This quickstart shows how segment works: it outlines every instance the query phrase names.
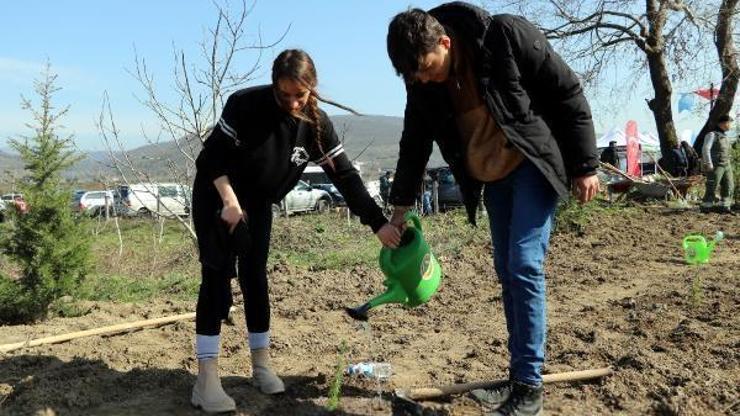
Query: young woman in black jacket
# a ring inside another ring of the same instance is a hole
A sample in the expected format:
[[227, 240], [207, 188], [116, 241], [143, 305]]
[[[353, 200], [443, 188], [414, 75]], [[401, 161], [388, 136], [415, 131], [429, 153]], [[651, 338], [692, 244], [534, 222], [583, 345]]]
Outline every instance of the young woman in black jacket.
[[236, 274], [245, 299], [245, 309], [254, 382], [266, 395], [284, 392], [283, 381], [270, 369], [268, 358], [270, 313], [266, 269], [272, 221], [272, 204], [281, 200], [296, 184], [309, 161], [320, 165], [345, 198], [351, 210], [360, 217], [362, 223], [370, 226], [382, 244], [392, 247], [400, 242], [400, 230], [388, 223], [381, 209], [369, 195], [357, 171], [348, 159], [328, 117], [316, 104], [320, 100], [350, 111], [341, 105], [322, 99], [316, 91], [317, 79], [315, 67], [309, 55], [300, 50], [285, 50], [275, 59], [272, 70], [272, 84], [244, 89], [234, 93], [228, 98], [220, 119], [213, 129], [196, 161], [197, 172], [193, 188], [193, 219], [199, 244], [202, 278], [196, 313], [196, 351], [200, 371], [191, 398], [192, 404], [207, 411], [220, 412], [235, 410], [235, 401], [221, 389], [217, 361], [220, 345], [220, 326], [232, 303], [230, 280]]

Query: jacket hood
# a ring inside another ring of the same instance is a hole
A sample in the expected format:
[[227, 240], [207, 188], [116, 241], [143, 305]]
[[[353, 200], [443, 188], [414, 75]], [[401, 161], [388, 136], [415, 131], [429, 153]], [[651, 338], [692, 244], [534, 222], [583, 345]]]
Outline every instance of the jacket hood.
[[430, 10], [428, 12], [444, 26], [452, 29], [454, 33], [475, 44], [478, 49], [483, 49], [485, 36], [491, 17], [487, 11], [479, 7], [463, 2], [451, 2], [439, 6]]

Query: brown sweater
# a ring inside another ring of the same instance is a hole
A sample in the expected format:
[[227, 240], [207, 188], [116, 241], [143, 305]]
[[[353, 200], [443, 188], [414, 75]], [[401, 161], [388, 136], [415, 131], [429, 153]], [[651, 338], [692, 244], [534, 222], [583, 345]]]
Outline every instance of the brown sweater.
[[491, 182], [504, 178], [518, 166], [525, 157], [513, 146], [508, 146], [506, 137], [489, 112], [482, 99], [476, 83], [472, 68], [465, 58], [466, 54], [453, 43], [452, 53], [453, 69], [447, 84], [455, 112], [457, 128], [466, 148], [466, 165], [471, 177], [484, 182]]

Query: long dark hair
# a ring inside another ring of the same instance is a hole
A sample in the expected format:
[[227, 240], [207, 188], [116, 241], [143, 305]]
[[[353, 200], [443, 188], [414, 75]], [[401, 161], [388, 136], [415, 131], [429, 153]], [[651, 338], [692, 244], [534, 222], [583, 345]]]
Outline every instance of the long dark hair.
[[[318, 101], [326, 103], [342, 109], [356, 115], [361, 115], [351, 108], [321, 97], [316, 88], [318, 81], [316, 69], [313, 61], [309, 55], [304, 51], [299, 49], [288, 49], [280, 53], [274, 60], [272, 70], [272, 78], [273, 86], [277, 85], [278, 79], [290, 79], [297, 82], [309, 90], [310, 92], [306, 107], [303, 111], [302, 118], [312, 124], [316, 142], [320, 152], [325, 155], [323, 144], [323, 127], [321, 123], [321, 118], [318, 106]], [[333, 162], [329, 159], [330, 166], [333, 168]]]

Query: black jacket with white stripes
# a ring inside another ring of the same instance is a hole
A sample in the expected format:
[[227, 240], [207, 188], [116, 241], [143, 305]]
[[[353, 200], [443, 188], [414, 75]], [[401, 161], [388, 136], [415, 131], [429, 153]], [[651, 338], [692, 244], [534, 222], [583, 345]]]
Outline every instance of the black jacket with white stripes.
[[274, 203], [283, 199], [299, 180], [309, 161], [321, 166], [346, 200], [351, 211], [360, 217], [362, 223], [370, 226], [376, 233], [387, 221], [381, 210], [369, 194], [358, 173], [349, 160], [328, 116], [321, 110], [322, 135], [321, 148], [317, 145], [313, 127], [309, 122], [292, 117], [277, 104], [271, 84], [239, 90], [229, 96], [218, 123], [213, 129], [196, 161], [197, 172], [194, 187], [193, 204], [208, 211], [221, 208], [221, 200], [212, 181], [222, 175], [227, 175], [241, 204], [247, 197]]

